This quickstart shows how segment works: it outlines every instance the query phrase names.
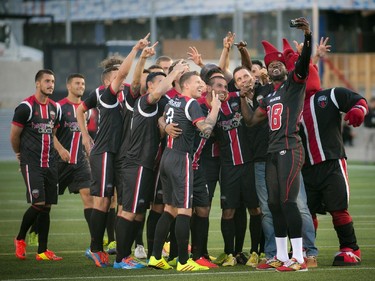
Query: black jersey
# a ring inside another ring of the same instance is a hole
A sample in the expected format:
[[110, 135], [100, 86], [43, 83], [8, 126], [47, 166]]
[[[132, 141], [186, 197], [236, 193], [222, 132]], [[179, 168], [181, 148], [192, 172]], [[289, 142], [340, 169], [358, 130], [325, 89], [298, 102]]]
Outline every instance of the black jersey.
[[131, 126], [131, 122], [133, 117], [134, 107], [136, 101], [139, 96], [132, 93], [130, 84], [125, 84], [124, 90], [118, 94], [118, 99], [122, 105], [123, 113], [122, 131], [121, 142], [119, 152], [116, 156], [121, 159], [124, 159], [129, 147], [130, 143], [130, 139], [131, 133], [130, 134]]
[[98, 110], [98, 130], [94, 141], [94, 145], [90, 154], [100, 154], [104, 152], [118, 153], [120, 145], [122, 132], [123, 112], [122, 104], [119, 101], [117, 97], [117, 93], [114, 93], [110, 87], [107, 88], [99, 87], [95, 91], [91, 92], [87, 98], [83, 101], [83, 105], [86, 110], [96, 107]]
[[250, 147], [248, 141], [246, 128], [241, 111], [239, 92], [229, 92], [226, 100], [221, 103], [221, 108], [219, 112], [218, 119], [214, 132], [220, 144], [220, 156], [223, 163], [234, 165], [240, 165], [250, 161], [251, 157]]
[[174, 98], [169, 100], [168, 104], [165, 107], [165, 116], [167, 124], [172, 123], [177, 123], [180, 129], [181, 128], [183, 133], [178, 137], [174, 139], [167, 135], [167, 147], [171, 148], [171, 149], [192, 154], [193, 150], [194, 143], [195, 129], [195, 124], [201, 120], [205, 120], [205, 117], [201, 109], [197, 100], [182, 95], [178, 95]]
[[259, 101], [259, 108], [268, 116], [269, 134], [269, 142], [268, 151], [269, 153], [276, 152], [287, 149], [287, 150], [295, 148], [301, 143], [301, 139], [299, 135], [299, 125], [301, 121], [301, 117], [305, 92], [306, 83], [296, 82], [293, 77], [295, 72], [293, 70], [288, 76], [287, 80], [282, 83], [279, 88], [278, 88]]
[[130, 145], [125, 157], [125, 163], [136, 163], [137, 165], [152, 169], [154, 168], [155, 160], [157, 154], [160, 141], [160, 134], [158, 126], [158, 104], [149, 104], [148, 99], [149, 93], [137, 99], [136, 103], [135, 103], [131, 129]]
[[45, 168], [50, 167], [51, 163], [53, 160], [52, 153], [54, 148], [53, 143], [53, 129], [59, 126], [58, 122], [59, 106], [52, 100], [48, 99], [46, 103], [44, 104], [39, 103], [34, 95], [27, 98], [18, 105], [14, 113], [12, 124], [23, 128], [20, 138], [20, 144], [21, 164], [33, 165]]
[[300, 133], [305, 148], [306, 164], [314, 165], [326, 160], [339, 159], [346, 157], [342, 136], [342, 121], [341, 112], [347, 112], [362, 98], [359, 94], [355, 93], [348, 89], [344, 88], [332, 88], [319, 91], [310, 97], [305, 99], [303, 112], [302, 127]]
[[[76, 114], [76, 110], [81, 103], [74, 103], [70, 102], [66, 97], [58, 102], [60, 106], [61, 110], [58, 119], [60, 125], [56, 132], [56, 136], [59, 141], [64, 148], [69, 151], [70, 155], [70, 159], [69, 164], [77, 164], [77, 161], [82, 159], [85, 155], [84, 150], [82, 145], [81, 132], [78, 125]], [[56, 152], [58, 158], [60, 162], [63, 162], [59, 156]]]

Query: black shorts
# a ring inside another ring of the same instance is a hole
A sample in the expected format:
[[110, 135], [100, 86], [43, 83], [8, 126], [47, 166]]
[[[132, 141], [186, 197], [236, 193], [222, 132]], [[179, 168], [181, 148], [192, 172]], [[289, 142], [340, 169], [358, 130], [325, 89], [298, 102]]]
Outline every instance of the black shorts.
[[200, 162], [200, 166], [203, 168], [204, 172], [207, 182], [209, 192], [209, 196], [211, 202], [212, 201], [218, 181], [219, 181], [220, 171], [221, 166], [220, 157], [202, 157]]
[[83, 188], [90, 188], [91, 182], [91, 172], [89, 164], [87, 158], [83, 158], [76, 164], [71, 164], [63, 162], [58, 162], [58, 171], [59, 191], [59, 195], [63, 195], [67, 187], [70, 193], [79, 194], [79, 190]]
[[333, 211], [344, 210], [348, 208], [349, 194], [349, 187], [346, 159], [337, 159], [335, 160], [328, 160], [312, 166], [307, 166], [302, 169], [303, 180], [304, 180], [307, 197], [308, 206], [311, 213], [324, 213], [327, 211]]
[[43, 168], [38, 166], [28, 165], [21, 165], [21, 170], [26, 186], [26, 194], [27, 202], [33, 204], [44, 202], [47, 204], [57, 204], [58, 198], [58, 174], [57, 165], [53, 164], [48, 168]]
[[206, 179], [203, 170], [200, 166], [197, 170], [193, 170], [193, 175], [194, 179], [193, 184], [193, 207], [209, 207], [210, 205], [210, 201], [209, 192]]
[[163, 193], [163, 203], [174, 207], [187, 209], [192, 208], [193, 188], [193, 181], [192, 162], [188, 153], [181, 152], [167, 148], [166, 148], [163, 154], [160, 165], [160, 175], [162, 183]]
[[154, 184], [152, 197], [152, 201], [151, 203], [155, 205], [159, 205], [164, 204], [163, 201], [163, 192], [162, 185], [160, 177], [160, 166], [158, 166], [156, 172], [155, 171]]
[[135, 213], [144, 213], [149, 208], [153, 190], [154, 182], [154, 174], [153, 170], [134, 164], [126, 164], [125, 171], [125, 181], [122, 199], [123, 210], [128, 212]]
[[90, 155], [90, 162], [92, 178], [92, 181], [90, 189], [90, 195], [98, 197], [112, 197], [114, 194], [114, 189], [115, 167], [115, 156], [113, 153], [105, 152], [101, 154]]
[[125, 158], [117, 159], [119, 158], [115, 159], [115, 171], [114, 175], [115, 175], [114, 183], [116, 191], [118, 205], [121, 205], [122, 203], [123, 194], [122, 194], [125, 189]]
[[220, 183], [221, 197], [221, 209], [235, 209], [244, 206], [247, 208], [255, 208], [259, 207], [259, 203], [255, 187], [255, 178], [254, 167], [252, 163], [248, 162], [243, 164], [234, 166], [233, 165], [221, 164], [221, 179]]

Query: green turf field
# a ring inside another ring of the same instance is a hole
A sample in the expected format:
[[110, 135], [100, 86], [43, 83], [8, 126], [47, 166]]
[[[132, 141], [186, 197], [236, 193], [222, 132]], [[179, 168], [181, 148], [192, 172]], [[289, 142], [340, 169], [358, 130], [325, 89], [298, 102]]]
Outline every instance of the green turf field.
[[[22, 177], [15, 162], [0, 162], [0, 280], [177, 280], [237, 280], [315, 280], [375, 280], [375, 203], [375, 166], [368, 166], [349, 164], [349, 174], [351, 186], [351, 199], [350, 212], [353, 217], [358, 241], [361, 248], [363, 261], [361, 266], [353, 267], [331, 267], [333, 256], [338, 249], [336, 235], [332, 228], [330, 216], [320, 216], [317, 243], [320, 253], [318, 259], [319, 267], [305, 272], [280, 273], [274, 272], [260, 272], [245, 266], [214, 269], [208, 271], [195, 273], [179, 273], [175, 270], [161, 271], [152, 269], [132, 270], [116, 270], [112, 268], [96, 268], [93, 263], [84, 257], [84, 251], [89, 245], [89, 236], [86, 223], [83, 217], [82, 205], [79, 196], [67, 194], [59, 198], [59, 205], [53, 207], [51, 215], [51, 225], [49, 243], [49, 248], [65, 259], [58, 262], [36, 262], [35, 257], [36, 247], [28, 247], [27, 259], [23, 261], [18, 260], [14, 255], [13, 239], [18, 231], [22, 215], [28, 206], [25, 201], [25, 189]], [[223, 245], [220, 230], [220, 212], [217, 192], [210, 222], [209, 251], [213, 256], [222, 253]], [[249, 234], [247, 233], [244, 249], [249, 250]]]

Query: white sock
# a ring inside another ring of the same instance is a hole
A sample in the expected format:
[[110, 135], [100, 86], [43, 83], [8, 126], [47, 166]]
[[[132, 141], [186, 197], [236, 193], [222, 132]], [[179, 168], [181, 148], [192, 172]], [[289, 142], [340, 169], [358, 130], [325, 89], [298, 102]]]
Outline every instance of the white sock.
[[304, 262], [303, 253], [302, 238], [292, 238], [294, 239], [290, 239], [292, 247], [293, 252], [293, 256], [292, 257], [296, 259], [299, 263], [303, 263]]
[[287, 237], [275, 237], [277, 250], [277, 254], [276, 255], [277, 259], [283, 262], [285, 262], [289, 259], [288, 254], [288, 242]]

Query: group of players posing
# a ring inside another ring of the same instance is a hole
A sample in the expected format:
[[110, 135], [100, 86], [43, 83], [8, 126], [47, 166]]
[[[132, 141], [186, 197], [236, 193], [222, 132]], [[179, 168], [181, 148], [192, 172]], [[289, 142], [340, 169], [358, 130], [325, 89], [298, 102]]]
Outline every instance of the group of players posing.
[[[40, 70], [35, 77], [36, 93], [25, 100], [16, 108], [11, 128], [11, 143], [21, 167], [27, 190], [27, 199], [31, 206], [24, 214], [19, 233], [14, 240], [17, 258], [26, 259], [26, 232], [36, 220], [39, 234], [37, 260], [62, 260], [47, 248], [50, 206], [57, 203], [58, 188], [61, 195], [68, 185], [71, 192], [80, 192], [84, 202], [85, 215], [91, 233], [91, 243], [85, 254], [99, 267], [107, 267], [109, 263], [108, 255], [103, 248], [103, 238], [111, 200], [116, 190], [118, 206], [116, 222], [116, 258], [113, 268], [132, 269], [148, 266], [168, 270], [174, 265], [178, 271], [206, 270], [211, 267], [235, 265], [242, 249], [246, 221], [236, 219], [236, 213], [245, 208], [259, 225], [250, 226], [254, 235], [263, 228], [265, 239], [264, 249], [266, 260], [259, 264], [247, 261], [259, 270], [306, 271], [308, 258], [316, 262], [315, 232], [317, 228], [317, 213], [331, 213], [341, 249], [334, 258], [333, 265], [360, 265], [361, 257], [348, 207], [349, 192], [345, 156], [341, 135], [341, 111], [350, 125], [360, 126], [367, 111], [367, 102], [359, 95], [345, 88], [321, 89], [317, 67], [310, 62], [312, 44], [309, 23], [303, 18], [299, 18], [297, 29], [303, 30], [305, 39], [303, 44], [296, 44], [296, 52], [284, 40], [284, 51], [280, 52], [268, 42], [264, 41], [266, 74], [252, 64], [244, 43], [238, 45], [243, 64], [234, 70], [232, 79], [218, 67], [204, 66], [197, 50], [190, 47], [190, 57], [202, 67], [201, 75], [189, 69], [188, 65], [181, 59], [170, 66], [167, 73], [163, 71], [152, 72], [144, 69], [146, 60], [155, 54], [155, 44], [149, 47], [148, 35], [139, 41], [124, 60], [108, 59], [103, 63], [102, 84], [81, 103], [84, 87], [84, 77], [77, 73], [67, 78], [68, 97], [57, 103], [49, 99], [54, 89], [54, 73], [49, 70]], [[222, 212], [221, 229], [224, 242], [224, 255], [212, 264], [207, 247], [210, 206], [218, 177], [220, 181], [220, 195]], [[131, 256], [131, 247], [144, 222], [146, 209], [150, 209], [147, 224], [148, 260], [146, 264]], [[99, 111], [98, 129], [94, 142], [86, 128], [87, 112], [94, 107]], [[162, 255], [163, 245], [170, 231], [176, 242], [168, 264]], [[235, 36], [229, 32], [225, 38], [221, 60], [224, 71]], [[142, 49], [131, 85], [124, 84], [136, 54]], [[192, 255], [190, 259], [188, 249], [190, 229], [191, 233]], [[288, 256], [288, 235], [293, 253]], [[325, 40], [317, 48], [327, 49]]]

